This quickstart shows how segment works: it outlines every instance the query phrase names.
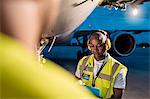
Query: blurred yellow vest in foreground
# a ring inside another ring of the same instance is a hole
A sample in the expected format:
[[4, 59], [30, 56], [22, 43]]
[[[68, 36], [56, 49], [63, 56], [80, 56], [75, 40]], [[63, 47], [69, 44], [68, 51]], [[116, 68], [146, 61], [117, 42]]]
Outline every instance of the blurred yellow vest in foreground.
[[71, 74], [70, 74], [52, 62], [48, 62], [42, 66], [37, 61], [36, 57], [31, 55], [30, 54], [23, 46], [14, 40], [5, 35], [1, 33], [0, 34], [0, 69], [1, 87], [0, 85], [1, 91], [0, 98], [19, 98], [17, 99], [25, 98], [23, 99], [30, 98], [51, 99], [91, 99], [95, 98], [93, 95], [80, 86], [78, 84]]

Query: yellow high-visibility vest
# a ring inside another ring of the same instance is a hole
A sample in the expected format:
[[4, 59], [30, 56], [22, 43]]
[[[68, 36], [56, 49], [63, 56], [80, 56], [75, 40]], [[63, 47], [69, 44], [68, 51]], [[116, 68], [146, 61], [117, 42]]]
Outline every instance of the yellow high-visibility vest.
[[4, 34], [0, 33], [0, 78], [1, 84], [0, 89], [0, 99], [13, 99], [11, 98], [20, 99], [36, 98], [39, 99], [80, 99], [78, 98], [85, 99], [95, 99], [96, 97], [76, 83], [76, 81], [74, 77], [68, 72], [67, 72], [62, 68], [56, 64], [51, 61], [47, 61], [46, 64], [41, 65], [37, 60], [36, 56], [32, 56], [25, 47], [21, 45], [21, 43], [15, 41], [15, 40]]
[[114, 94], [113, 91], [114, 81], [116, 76], [120, 71], [123, 67], [124, 68], [126, 72], [125, 73], [126, 76], [127, 72], [127, 68], [122, 64], [110, 56], [108, 60], [105, 64], [101, 71], [99, 73], [96, 79], [94, 81], [94, 75], [93, 71], [94, 67], [94, 55], [92, 54], [93, 55], [83, 57], [80, 61], [79, 63], [80, 69], [80, 73], [83, 84], [84, 82], [86, 86], [93, 86], [100, 89], [100, 97], [107, 98], [112, 98], [110, 97]]

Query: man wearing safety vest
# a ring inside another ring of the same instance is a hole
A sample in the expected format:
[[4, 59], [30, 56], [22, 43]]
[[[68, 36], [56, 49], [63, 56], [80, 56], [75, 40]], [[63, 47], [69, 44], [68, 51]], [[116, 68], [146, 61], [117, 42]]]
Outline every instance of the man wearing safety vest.
[[106, 98], [121, 98], [122, 96], [123, 90], [124, 90], [126, 85], [126, 81], [127, 67], [126, 67], [122, 64], [109, 55], [109, 54], [107, 51], [111, 48], [111, 44], [108, 33], [106, 31], [100, 30], [94, 30], [91, 35], [87, 43], [88, 47], [92, 54], [88, 56], [83, 57], [79, 62], [77, 68], [76, 73], [75, 71], [75, 76], [83, 82], [81, 83], [85, 85], [85, 86], [97, 88], [100, 90], [99, 93], [100, 97], [105, 99]]

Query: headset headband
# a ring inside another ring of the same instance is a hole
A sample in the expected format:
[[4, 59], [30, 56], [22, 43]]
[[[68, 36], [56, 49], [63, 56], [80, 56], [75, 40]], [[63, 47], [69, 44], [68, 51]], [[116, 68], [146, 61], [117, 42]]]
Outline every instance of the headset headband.
[[108, 39], [108, 33], [106, 31], [102, 30], [92, 30], [91, 33], [92, 31], [91, 35], [95, 33], [99, 34], [99, 32], [106, 36], [107, 36]]

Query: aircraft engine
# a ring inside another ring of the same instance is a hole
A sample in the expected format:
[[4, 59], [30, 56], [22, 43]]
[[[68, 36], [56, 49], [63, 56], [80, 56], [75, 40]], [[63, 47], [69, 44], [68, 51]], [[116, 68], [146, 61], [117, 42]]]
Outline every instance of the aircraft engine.
[[112, 49], [110, 51], [112, 54], [122, 56], [127, 56], [131, 54], [133, 54], [131, 53], [135, 50], [136, 46], [135, 40], [132, 34], [124, 32], [124, 34], [122, 31], [118, 33], [112, 33], [110, 36], [112, 45]]

